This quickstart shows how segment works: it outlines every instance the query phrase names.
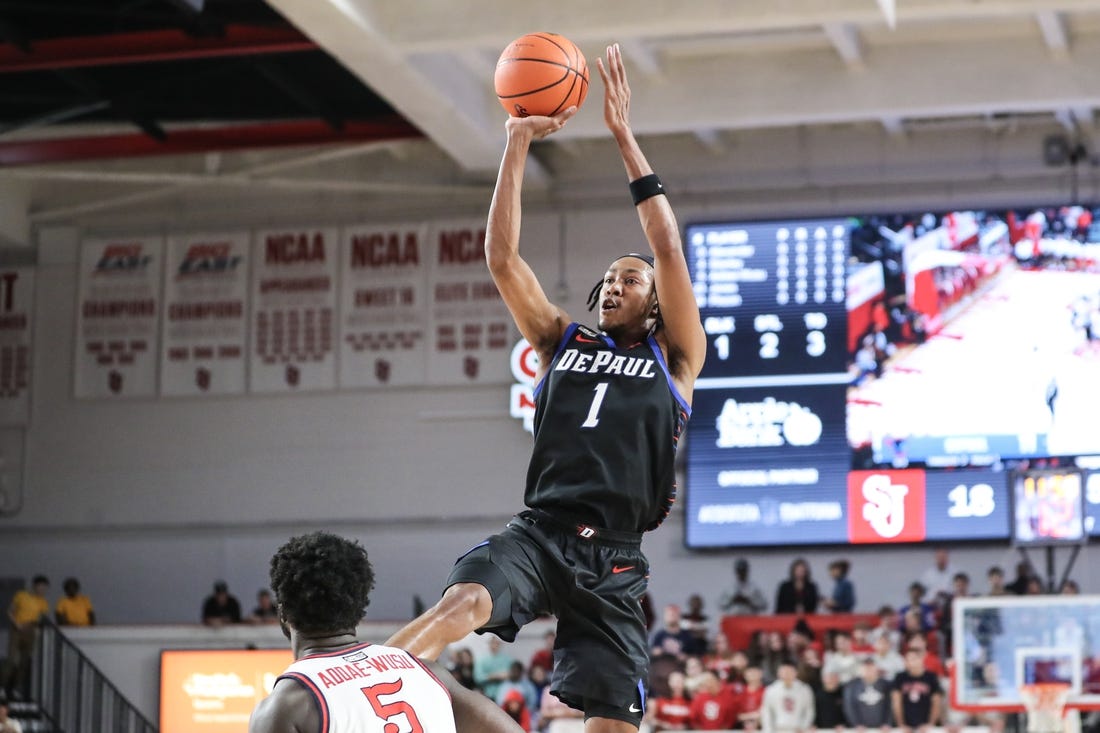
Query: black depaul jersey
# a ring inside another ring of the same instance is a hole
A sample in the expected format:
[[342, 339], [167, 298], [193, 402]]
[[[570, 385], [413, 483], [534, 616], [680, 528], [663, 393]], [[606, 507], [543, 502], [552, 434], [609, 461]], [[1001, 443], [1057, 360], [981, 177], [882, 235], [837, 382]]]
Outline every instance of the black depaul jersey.
[[676, 494], [674, 467], [676, 446], [691, 409], [674, 387], [660, 349], [652, 334], [640, 343], [619, 347], [610, 338], [573, 322], [567, 329], [546, 374], [535, 388], [534, 447], [528, 472], [525, 503], [567, 521], [624, 532], [640, 532], [655, 528], [667, 515]]

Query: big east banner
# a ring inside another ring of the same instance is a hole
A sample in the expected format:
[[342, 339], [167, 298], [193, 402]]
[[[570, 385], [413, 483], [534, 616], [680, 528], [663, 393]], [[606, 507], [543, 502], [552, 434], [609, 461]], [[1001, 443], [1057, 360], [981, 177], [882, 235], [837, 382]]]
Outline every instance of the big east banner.
[[447, 385], [478, 383], [507, 383], [510, 371], [507, 356], [514, 342], [512, 319], [488, 271], [484, 253], [485, 226], [483, 220], [441, 222], [431, 227], [428, 234], [428, 251], [431, 261], [429, 288], [430, 318], [428, 384]]
[[150, 396], [156, 394], [156, 354], [158, 339], [161, 258], [163, 254], [163, 239], [136, 237], [113, 240], [96, 239], [83, 242], [81, 250], [75, 354], [75, 393], [77, 397]]
[[263, 393], [330, 389], [335, 387], [335, 370], [336, 282], [338, 262], [336, 228], [317, 228], [258, 231], [253, 247], [250, 391]]
[[163, 320], [161, 358], [161, 392], [166, 395], [238, 394], [245, 390], [245, 361], [248, 303], [249, 236], [247, 232], [176, 236], [169, 239], [165, 260]]
[[425, 283], [427, 248], [426, 227], [417, 225], [382, 225], [346, 229], [343, 236], [341, 256], [341, 305], [340, 382], [342, 387], [371, 387], [424, 384], [426, 362], [426, 328]]

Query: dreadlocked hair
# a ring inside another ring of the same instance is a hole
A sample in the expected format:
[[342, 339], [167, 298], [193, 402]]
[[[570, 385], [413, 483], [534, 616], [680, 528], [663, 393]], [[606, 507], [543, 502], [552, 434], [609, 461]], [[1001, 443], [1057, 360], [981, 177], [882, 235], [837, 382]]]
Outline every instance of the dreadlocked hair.
[[365, 549], [357, 542], [324, 531], [291, 538], [276, 552], [270, 563], [271, 587], [279, 604], [282, 616], [297, 631], [309, 633], [325, 633], [354, 628], [364, 616], [374, 582], [374, 574]]
[[603, 281], [601, 278], [591, 290], [587, 299], [587, 307], [588, 311], [593, 311], [599, 301], [599, 295], [603, 286]]

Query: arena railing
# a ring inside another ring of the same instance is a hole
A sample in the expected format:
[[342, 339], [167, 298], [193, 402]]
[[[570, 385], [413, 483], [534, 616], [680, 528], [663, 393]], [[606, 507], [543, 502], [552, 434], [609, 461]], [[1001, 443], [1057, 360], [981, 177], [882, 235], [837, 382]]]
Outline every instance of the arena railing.
[[51, 730], [69, 733], [157, 733], [157, 726], [146, 718], [61, 630], [51, 620], [43, 618], [35, 655], [32, 661], [31, 700], [38, 704], [43, 721], [49, 724]]

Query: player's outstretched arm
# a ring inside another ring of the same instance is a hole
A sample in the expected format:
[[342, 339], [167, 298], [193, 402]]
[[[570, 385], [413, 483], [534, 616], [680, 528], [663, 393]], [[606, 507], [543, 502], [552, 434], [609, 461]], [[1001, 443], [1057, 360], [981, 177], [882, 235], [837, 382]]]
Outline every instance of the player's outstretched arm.
[[301, 685], [289, 680], [283, 680], [277, 683], [272, 693], [257, 705], [249, 720], [248, 733], [314, 733], [319, 727], [321, 721], [316, 712], [316, 705], [310, 693]]
[[[654, 255], [656, 290], [669, 351], [682, 357], [682, 372], [673, 376], [687, 379], [692, 384], [702, 368], [706, 350], [706, 341], [675, 216], [666, 195], [651, 195], [636, 206], [643, 230]], [[633, 182], [653, 174], [653, 170], [636, 141], [629, 120], [630, 91], [619, 45], [615, 44], [607, 48], [607, 62], [597, 58], [597, 66], [605, 87], [604, 115], [606, 124], [617, 142], [629, 180]]]
[[485, 244], [486, 260], [492, 276], [521, 333], [541, 355], [552, 353], [569, 321], [568, 316], [558, 307], [551, 303], [530, 267], [519, 254], [519, 241], [521, 225], [521, 194], [523, 174], [531, 142], [543, 138], [561, 128], [576, 111], [576, 106], [552, 117], [534, 116], [523, 118], [510, 117], [506, 125], [507, 143], [500, 167], [488, 218]]
[[445, 667], [435, 661], [421, 660], [439, 679], [447, 688], [451, 696], [453, 710], [457, 733], [522, 733], [522, 727], [489, 698], [482, 694], [468, 689], [459, 684]]

